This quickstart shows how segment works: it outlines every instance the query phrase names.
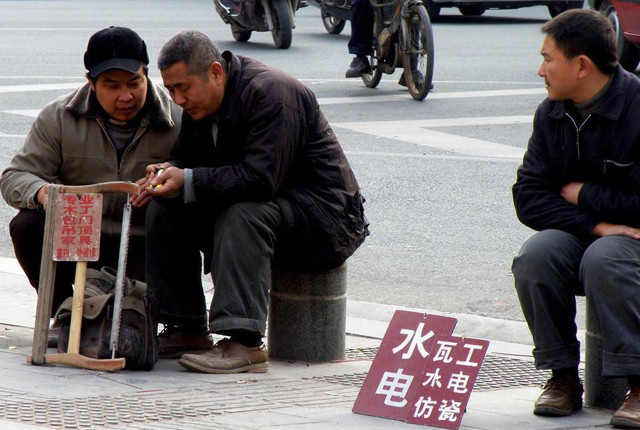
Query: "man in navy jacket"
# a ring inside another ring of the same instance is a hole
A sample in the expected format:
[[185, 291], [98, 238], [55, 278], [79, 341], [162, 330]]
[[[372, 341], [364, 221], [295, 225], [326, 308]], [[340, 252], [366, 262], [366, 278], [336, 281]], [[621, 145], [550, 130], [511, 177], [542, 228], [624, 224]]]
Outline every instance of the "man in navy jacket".
[[538, 107], [534, 120], [533, 132], [513, 189], [514, 203], [518, 217], [526, 225], [537, 231], [523, 246], [512, 263], [517, 293], [534, 341], [533, 353], [537, 369], [552, 369], [552, 375], [534, 406], [535, 415], [565, 416], [582, 407], [583, 388], [578, 376], [580, 346], [576, 336], [576, 295], [586, 295], [595, 312], [604, 345], [603, 376], [627, 377], [631, 388], [624, 403], [612, 418], [612, 424], [640, 427], [640, 123], [640, 80], [617, 65], [615, 35], [608, 21], [596, 12], [585, 10], [571, 10], [557, 16], [542, 27], [544, 38], [541, 53], [543, 59], [538, 74], [544, 78], [549, 97]]

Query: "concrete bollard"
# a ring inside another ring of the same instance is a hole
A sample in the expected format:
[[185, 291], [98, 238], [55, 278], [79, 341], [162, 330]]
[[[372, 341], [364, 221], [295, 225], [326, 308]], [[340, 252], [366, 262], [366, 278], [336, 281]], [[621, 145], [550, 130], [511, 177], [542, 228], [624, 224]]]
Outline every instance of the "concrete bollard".
[[268, 350], [270, 358], [316, 362], [323, 362], [345, 359], [346, 303], [346, 263], [339, 267], [322, 273], [298, 275], [273, 275], [271, 285], [268, 324]]
[[604, 378], [602, 375], [602, 364], [603, 346], [597, 319], [587, 300], [586, 311], [585, 358], [585, 398], [584, 396], [585, 405], [591, 407], [611, 409], [617, 409], [623, 402], [625, 395], [629, 388], [626, 377], [614, 378]]

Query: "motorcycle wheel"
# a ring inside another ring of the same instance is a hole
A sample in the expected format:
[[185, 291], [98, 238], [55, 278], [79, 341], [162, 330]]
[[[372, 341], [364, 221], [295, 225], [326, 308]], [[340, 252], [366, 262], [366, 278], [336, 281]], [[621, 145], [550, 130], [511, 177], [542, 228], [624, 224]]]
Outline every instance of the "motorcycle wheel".
[[276, 48], [281, 49], [288, 49], [292, 42], [292, 18], [287, 4], [285, 0], [272, 0], [271, 5], [271, 11], [274, 28], [272, 30], [272, 35]]
[[381, 82], [382, 72], [377, 68], [377, 64], [379, 55], [378, 38], [374, 35], [378, 34], [378, 30], [374, 26], [373, 49], [373, 53], [368, 56], [369, 62], [371, 67], [371, 71], [362, 75], [361, 78], [366, 87], [375, 88]]
[[431, 88], [433, 74], [434, 54], [433, 34], [428, 14], [425, 8], [421, 3], [410, 7], [406, 23], [407, 32], [405, 44], [406, 50], [403, 50], [402, 56], [402, 62], [404, 69], [404, 75], [407, 86], [412, 97], [416, 100], [423, 100], [427, 95]]
[[342, 20], [332, 16], [327, 12], [321, 11], [321, 16], [323, 24], [326, 30], [330, 34], [340, 34], [343, 30], [347, 21]]
[[250, 39], [252, 32], [248, 30], [242, 30], [232, 27], [231, 29], [232, 35], [236, 41], [241, 42], [246, 42]]

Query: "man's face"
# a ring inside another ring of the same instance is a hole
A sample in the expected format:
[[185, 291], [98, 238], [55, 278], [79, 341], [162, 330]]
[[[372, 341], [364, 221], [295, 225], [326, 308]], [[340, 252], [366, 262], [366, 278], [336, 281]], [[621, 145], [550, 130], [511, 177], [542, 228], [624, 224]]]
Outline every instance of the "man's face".
[[113, 118], [120, 121], [128, 121], [134, 118], [139, 112], [145, 104], [147, 92], [147, 77], [142, 67], [137, 73], [133, 73], [120, 69], [114, 69], [108, 70], [99, 75], [94, 83], [90, 83], [92, 88], [96, 94], [98, 101], [104, 110]]
[[208, 79], [204, 80], [201, 76], [194, 74], [189, 74], [186, 66], [184, 62], [179, 62], [174, 64], [166, 69], [161, 71], [163, 82], [174, 102], [177, 104], [195, 120], [200, 120], [217, 112], [223, 100], [225, 80], [220, 63], [213, 63], [208, 69], [206, 74]]
[[538, 71], [538, 75], [544, 79], [545, 85], [548, 92], [548, 96], [550, 100], [574, 100], [580, 88], [580, 83], [578, 76], [580, 69], [580, 60], [579, 56], [572, 59], [568, 59], [561, 50], [557, 48], [554, 38], [547, 35], [543, 41], [541, 52], [543, 59]]

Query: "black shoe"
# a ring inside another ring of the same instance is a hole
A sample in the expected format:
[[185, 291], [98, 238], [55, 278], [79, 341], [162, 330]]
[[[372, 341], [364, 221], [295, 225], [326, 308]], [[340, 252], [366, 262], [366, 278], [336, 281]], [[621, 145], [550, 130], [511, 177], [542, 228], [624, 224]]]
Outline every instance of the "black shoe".
[[309, 6], [308, 2], [304, 0], [301, 0], [299, 3], [298, 7], [299, 9]]
[[356, 56], [352, 61], [346, 73], [346, 78], [352, 78], [361, 77], [363, 74], [371, 72], [371, 67], [369, 62], [367, 58], [365, 57]]
[[[399, 82], [398, 80], [398, 85], [405, 87], [407, 87], [405, 76], [403, 71], [400, 77]], [[416, 73], [420, 74], [420, 79], [418, 80], [422, 80], [423, 78], [420, 71], [416, 71]], [[430, 85], [430, 90], [433, 90], [434, 87], [432, 82]]]

